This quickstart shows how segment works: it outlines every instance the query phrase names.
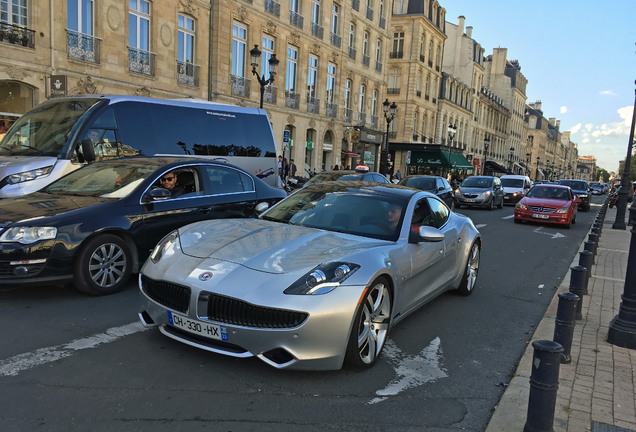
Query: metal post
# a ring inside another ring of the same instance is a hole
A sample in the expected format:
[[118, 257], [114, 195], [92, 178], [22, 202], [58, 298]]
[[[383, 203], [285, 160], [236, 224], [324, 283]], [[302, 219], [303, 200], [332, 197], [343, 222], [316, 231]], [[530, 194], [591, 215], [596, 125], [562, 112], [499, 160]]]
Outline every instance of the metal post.
[[559, 300], [554, 332], [553, 340], [563, 346], [563, 352], [561, 355], [561, 364], [567, 364], [572, 363], [570, 354], [575, 322], [576, 318], [577, 307], [579, 300], [579, 296], [570, 292], [558, 293]]
[[543, 340], [538, 340], [531, 343], [534, 349], [531, 375], [530, 380], [530, 390], [527, 417], [523, 432], [553, 432], [554, 413], [556, 402], [558, 386], [560, 359], [563, 348], [559, 343], [553, 341]]
[[633, 195], [633, 189], [631, 185], [629, 174], [630, 174], [632, 152], [632, 148], [634, 139], [634, 133], [636, 117], [636, 90], [635, 92], [635, 100], [629, 139], [627, 153], [621, 181], [621, 190], [619, 191], [617, 203], [617, 211], [615, 221], [612, 227], [614, 229], [619, 229], [626, 230], [625, 217], [627, 202]]
[[587, 283], [587, 274], [588, 269], [584, 267], [580, 266], [572, 266], [571, 269], [569, 291], [570, 292], [578, 296], [580, 300], [577, 305], [576, 320], [582, 319], [582, 308], [583, 296], [585, 292]]
[[578, 265], [587, 269], [587, 282], [583, 294], [586, 295], [588, 294], [588, 290], [589, 280], [591, 276], [591, 269], [594, 262], [594, 255], [591, 251], [585, 250], [579, 251], [579, 263]]
[[[630, 247], [629, 252], [624, 289], [618, 315], [614, 318], [610, 324], [608, 336], [608, 342], [615, 345], [632, 349], [636, 349], [636, 225], [632, 223]], [[636, 203], [632, 203], [630, 210], [630, 221], [636, 221]]]

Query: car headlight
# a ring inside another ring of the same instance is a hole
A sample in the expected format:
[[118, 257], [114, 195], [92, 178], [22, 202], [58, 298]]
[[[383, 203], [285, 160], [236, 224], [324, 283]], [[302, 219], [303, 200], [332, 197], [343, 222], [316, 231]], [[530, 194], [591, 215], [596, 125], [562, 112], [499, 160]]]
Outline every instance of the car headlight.
[[520, 210], [527, 210], [527, 206], [524, 204], [520, 202], [516, 204], [516, 208]]
[[579, 197], [582, 198], [587, 198], [588, 196], [588, 194], [579, 194]]
[[337, 287], [358, 269], [361, 267], [356, 264], [341, 262], [335, 262], [331, 263], [325, 263], [321, 264], [300, 278], [283, 292], [286, 294], [299, 295], [316, 295], [325, 294], [333, 290]]
[[564, 207], [566, 208], [561, 208], [556, 211], [555, 213], [559, 214], [563, 214], [568, 213], [569, 209], [569, 207]]
[[7, 177], [7, 184], [15, 184], [19, 183], [33, 180], [39, 177], [46, 176], [52, 171], [53, 165], [45, 167], [14, 174]]
[[30, 244], [38, 241], [45, 240], [55, 239], [57, 232], [57, 228], [53, 227], [26, 227], [13, 227], [6, 230], [0, 237], [0, 242], [8, 243], [9, 242], [17, 242], [23, 244]]
[[156, 264], [160, 261], [163, 257], [173, 253], [173, 247], [179, 240], [179, 234], [177, 230], [175, 230], [167, 235], [161, 240], [157, 243], [149, 257], [152, 262]]
[[491, 191], [488, 191], [484, 192], [481, 194], [483, 197], [487, 197], [491, 195], [492, 193]]

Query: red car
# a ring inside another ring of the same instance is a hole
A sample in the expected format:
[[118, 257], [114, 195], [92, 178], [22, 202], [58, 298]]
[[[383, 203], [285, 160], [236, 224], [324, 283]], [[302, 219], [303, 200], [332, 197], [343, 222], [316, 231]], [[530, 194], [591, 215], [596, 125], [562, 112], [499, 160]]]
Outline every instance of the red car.
[[535, 186], [516, 204], [514, 218], [515, 223], [519, 223], [523, 221], [531, 221], [560, 224], [570, 228], [571, 224], [576, 223], [577, 207], [581, 201], [572, 191], [570, 187], [552, 184], [541, 184]]

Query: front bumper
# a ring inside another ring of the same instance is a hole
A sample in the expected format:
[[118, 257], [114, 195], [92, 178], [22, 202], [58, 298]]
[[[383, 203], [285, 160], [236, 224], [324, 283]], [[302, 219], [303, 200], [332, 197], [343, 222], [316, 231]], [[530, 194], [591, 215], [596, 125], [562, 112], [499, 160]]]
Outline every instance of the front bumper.
[[466, 206], [485, 207], [489, 207], [494, 198], [493, 194], [486, 197], [478, 196], [467, 196], [456, 194], [455, 196], [456, 204]]
[[543, 223], [549, 223], [554, 224], [567, 225], [570, 223], [571, 215], [567, 213], [562, 214], [552, 213], [535, 213], [529, 210], [521, 210], [517, 208], [515, 209], [514, 218], [517, 220], [522, 220]]
[[59, 250], [64, 248], [53, 241], [36, 244], [23, 245], [16, 243], [0, 243], [0, 286], [47, 284], [48, 283], [54, 284], [65, 283], [73, 279], [73, 259], [64, 252]]
[[515, 204], [519, 202], [522, 199], [524, 195], [520, 193], [506, 193], [504, 196], [504, 204]]

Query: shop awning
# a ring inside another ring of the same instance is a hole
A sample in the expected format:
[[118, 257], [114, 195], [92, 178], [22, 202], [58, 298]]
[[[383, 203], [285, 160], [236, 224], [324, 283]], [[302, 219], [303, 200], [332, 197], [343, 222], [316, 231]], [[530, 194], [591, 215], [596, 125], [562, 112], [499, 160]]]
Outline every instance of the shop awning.
[[426, 167], [434, 169], [447, 168], [451, 167], [448, 157], [448, 151], [445, 152], [438, 149], [421, 149], [423, 150], [412, 151], [410, 166], [417, 166]]
[[509, 170], [497, 163], [489, 160], [485, 162], [485, 170], [488, 171], [493, 171], [506, 174], [512, 174]]
[[358, 154], [346, 149], [342, 149], [341, 152], [347, 156], [351, 158], [358, 158], [359, 156]]
[[462, 170], [472, 170], [474, 169], [473, 165], [469, 162], [463, 154], [459, 153], [452, 153], [451, 151], [450, 158], [450, 162], [453, 169]]

